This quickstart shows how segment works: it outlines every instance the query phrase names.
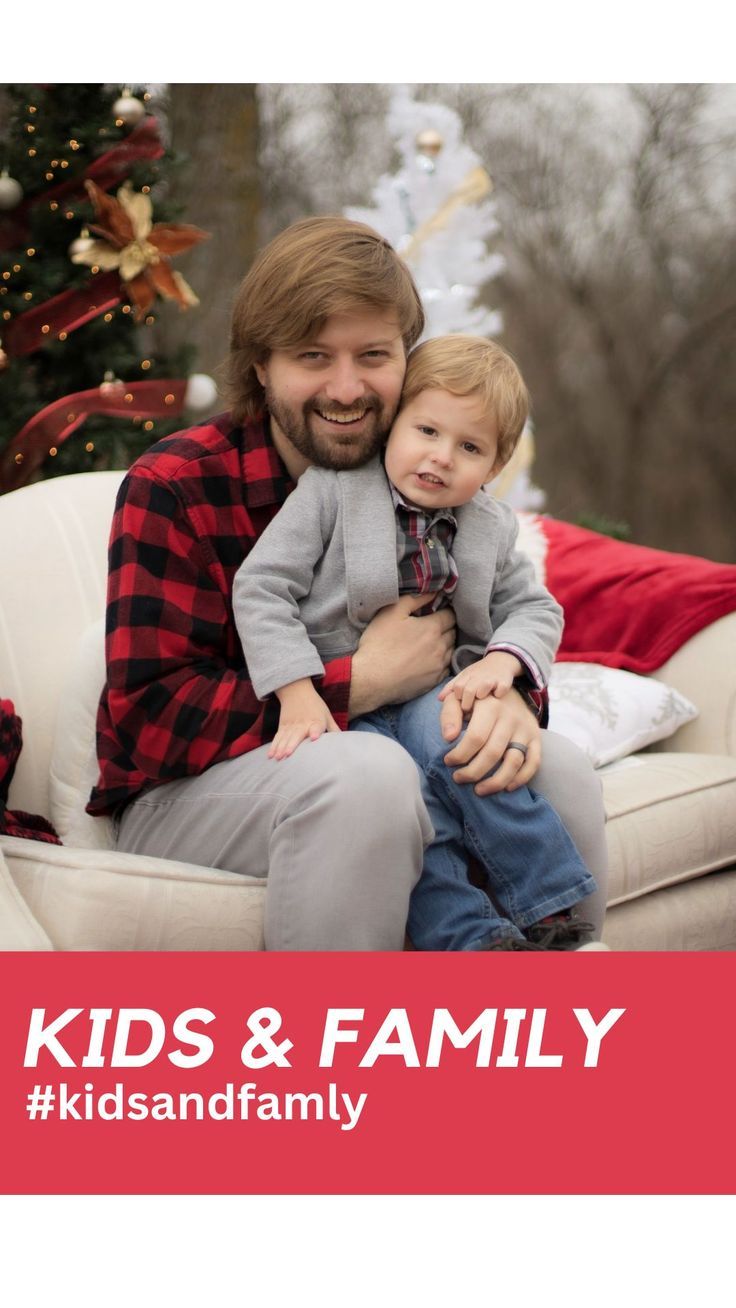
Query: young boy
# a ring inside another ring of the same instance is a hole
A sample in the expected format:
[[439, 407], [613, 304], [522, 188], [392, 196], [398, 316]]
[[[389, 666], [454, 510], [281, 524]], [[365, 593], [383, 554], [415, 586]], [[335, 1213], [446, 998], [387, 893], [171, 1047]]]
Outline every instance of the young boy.
[[[311, 680], [324, 674], [323, 662], [354, 652], [365, 627], [378, 610], [406, 593], [428, 594], [428, 609], [451, 603], [459, 632], [454, 667], [463, 669], [440, 690], [439, 699], [455, 694], [467, 714], [477, 698], [505, 695], [519, 676], [541, 689], [545, 685], [562, 630], [562, 612], [550, 594], [536, 582], [530, 562], [513, 548], [518, 528], [513, 511], [481, 490], [510, 459], [528, 415], [528, 396], [516, 364], [498, 345], [484, 338], [457, 335], [428, 340], [409, 355], [401, 404], [383, 458], [344, 473], [310, 467], [239, 569], [233, 586], [233, 607], [251, 681], [261, 699], [275, 693], [281, 705], [279, 726], [268, 755], [278, 760], [289, 756], [302, 742], [339, 729]], [[586, 928], [566, 911], [596, 887], [556, 812], [527, 786], [481, 798], [471, 785], [456, 784], [443, 760], [449, 746], [442, 736], [436, 690], [406, 703], [386, 706], [350, 723], [351, 728], [394, 737], [415, 759], [436, 838], [425, 852], [422, 876], [412, 896], [407, 930], [418, 949], [448, 950], [579, 948]], [[467, 879], [468, 855], [481, 864], [492, 899]]]

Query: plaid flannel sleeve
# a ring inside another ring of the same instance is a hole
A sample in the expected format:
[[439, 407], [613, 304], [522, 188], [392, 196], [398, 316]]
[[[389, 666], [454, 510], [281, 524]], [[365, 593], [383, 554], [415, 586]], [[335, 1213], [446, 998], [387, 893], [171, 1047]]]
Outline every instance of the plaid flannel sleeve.
[[[98, 717], [98, 752], [106, 807], [151, 782], [158, 783], [201, 772], [216, 762], [256, 749], [272, 736], [278, 723], [278, 702], [259, 703], [244, 669], [227, 653], [227, 635], [232, 623], [211, 540], [197, 532], [172, 489], [143, 471], [125, 480], [117, 504], [110, 545], [106, 640], [107, 682]], [[340, 725], [347, 726], [350, 659], [330, 663], [320, 689]], [[93, 792], [91, 811], [102, 810]]]
[[549, 703], [548, 692], [546, 688], [540, 690], [533, 683], [525, 672], [514, 681], [514, 687], [520, 694], [530, 710], [537, 719], [541, 728], [547, 728], [549, 721]]

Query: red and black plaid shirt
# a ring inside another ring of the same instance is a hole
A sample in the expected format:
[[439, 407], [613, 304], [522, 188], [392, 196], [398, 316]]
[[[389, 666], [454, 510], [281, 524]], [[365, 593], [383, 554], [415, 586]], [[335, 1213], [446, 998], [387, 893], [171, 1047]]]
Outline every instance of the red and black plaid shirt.
[[[232, 614], [231, 598], [233, 574], [293, 488], [262, 420], [235, 428], [226, 414], [204, 424], [161, 440], [132, 465], [118, 494], [110, 541], [106, 639], [107, 679], [98, 710], [97, 739], [100, 774], [86, 810], [94, 814], [109, 813], [147, 787], [202, 772], [213, 764], [257, 748], [272, 738], [278, 725], [279, 704], [273, 697], [264, 703], [257, 700], [249, 680]], [[340, 727], [347, 728], [351, 662], [346, 656], [329, 663], [319, 689]]]
[[6, 806], [9, 796], [9, 790], [22, 745], [22, 720], [15, 712], [12, 701], [0, 698], [0, 835], [6, 835], [39, 840], [48, 843], [61, 844], [52, 825], [44, 817], [18, 810], [10, 811]]

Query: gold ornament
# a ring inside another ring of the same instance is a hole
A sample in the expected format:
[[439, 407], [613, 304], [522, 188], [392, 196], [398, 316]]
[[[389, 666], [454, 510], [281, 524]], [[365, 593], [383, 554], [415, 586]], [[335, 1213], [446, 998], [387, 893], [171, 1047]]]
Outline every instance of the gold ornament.
[[433, 129], [426, 129], [419, 133], [415, 140], [416, 149], [419, 153], [431, 158], [435, 158], [441, 151], [444, 145], [444, 140], [440, 133]]
[[116, 377], [114, 373], [109, 370], [105, 372], [103, 381], [99, 387], [100, 395], [108, 397], [123, 397], [125, 390], [125, 383]]
[[92, 247], [94, 243], [90, 237], [88, 229], [84, 227], [77, 238], [71, 243], [68, 250], [69, 257], [73, 259], [73, 256], [82, 254], [88, 252]]
[[456, 210], [482, 199], [492, 191], [492, 182], [490, 176], [482, 166], [477, 166], [470, 171], [435, 213], [417, 229], [406, 248], [402, 250], [402, 257], [408, 262], [421, 244], [431, 235], [447, 226], [448, 221]]
[[517, 445], [511, 458], [493, 483], [493, 493], [496, 498], [503, 499], [507, 496], [516, 479], [524, 472], [528, 473], [534, 463], [535, 455], [534, 436], [528, 424], [524, 429]]
[[91, 230], [104, 239], [91, 241], [89, 247], [70, 254], [72, 263], [89, 265], [93, 269], [117, 270], [136, 308], [136, 318], [141, 321], [154, 302], [157, 293], [177, 301], [183, 309], [198, 304], [199, 300], [180, 274], [171, 269], [168, 256], [182, 252], [206, 238], [209, 234], [196, 227], [183, 224], [152, 224], [152, 203], [149, 196], [134, 192], [128, 181], [122, 186], [114, 199], [89, 180], [84, 184], [96, 211], [97, 225], [90, 224]]

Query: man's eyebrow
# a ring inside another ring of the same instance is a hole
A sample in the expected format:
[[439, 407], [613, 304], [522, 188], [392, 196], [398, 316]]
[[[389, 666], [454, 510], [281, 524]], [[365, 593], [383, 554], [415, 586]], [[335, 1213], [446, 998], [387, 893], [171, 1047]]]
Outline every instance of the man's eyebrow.
[[[396, 335], [382, 338], [360, 344], [359, 350], [366, 350], [393, 345], [402, 338], [397, 330]], [[325, 349], [330, 348], [329, 344], [323, 341], [318, 337], [300, 343], [296, 348], [320, 348]]]

